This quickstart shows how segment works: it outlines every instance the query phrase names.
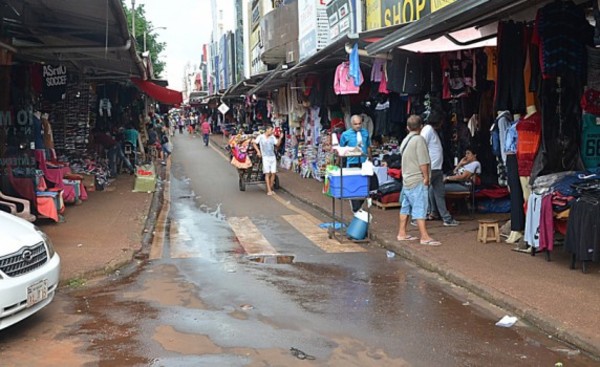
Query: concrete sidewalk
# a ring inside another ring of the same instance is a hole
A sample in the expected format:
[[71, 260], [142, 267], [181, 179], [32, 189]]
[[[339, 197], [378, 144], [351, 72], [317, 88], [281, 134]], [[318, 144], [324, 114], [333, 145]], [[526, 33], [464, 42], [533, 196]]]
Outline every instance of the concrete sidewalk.
[[[441, 221], [427, 221], [428, 229], [432, 237], [443, 242], [441, 247], [420, 246], [419, 241], [397, 242], [398, 221], [399, 209], [384, 210], [373, 206], [371, 210], [373, 217], [371, 232], [374, 243], [392, 251], [426, 269], [436, 273], [453, 283], [467, 289], [516, 316], [538, 327], [551, 337], [555, 337], [596, 356], [600, 357], [600, 305], [599, 283], [600, 279], [600, 267], [596, 264], [589, 265], [587, 274], [569, 268], [571, 258], [558, 246], [551, 255], [551, 262], [546, 261], [545, 254], [538, 254], [534, 257], [529, 254], [511, 251], [515, 246], [504, 242], [483, 244], [477, 241], [478, 219], [490, 218], [507, 220], [509, 215], [494, 215], [476, 214], [472, 216], [456, 217], [462, 223], [457, 227], [444, 227]], [[281, 188], [291, 195], [325, 213], [331, 215], [332, 199], [322, 194], [322, 184], [314, 179], [305, 179], [296, 173], [283, 170], [278, 173]], [[344, 204], [344, 218], [352, 218], [349, 204]], [[215, 137], [211, 143], [224, 149], [220, 135]], [[418, 237], [418, 229], [408, 226], [410, 233]]]
[[[92, 278], [107, 274], [131, 262], [134, 256], [141, 248], [144, 234], [153, 230], [145, 227], [154, 194], [132, 192], [135, 176], [121, 175], [104, 191], [88, 191], [88, 200], [79, 205], [66, 207], [64, 224], [44, 220], [35, 223], [51, 237], [57, 252], [61, 257], [61, 285], [80, 284]], [[91, 176], [86, 176], [84, 183], [87, 189], [93, 182]]]

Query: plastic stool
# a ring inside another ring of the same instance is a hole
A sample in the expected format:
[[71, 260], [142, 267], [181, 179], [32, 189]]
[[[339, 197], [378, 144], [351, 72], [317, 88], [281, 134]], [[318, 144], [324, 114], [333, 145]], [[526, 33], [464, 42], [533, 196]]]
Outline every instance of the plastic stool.
[[[479, 220], [478, 241], [479, 241], [485, 244], [489, 240], [496, 240], [499, 244], [500, 240], [500, 232], [499, 227], [498, 220], [487, 219], [483, 220]], [[491, 229], [492, 235], [488, 235]]]

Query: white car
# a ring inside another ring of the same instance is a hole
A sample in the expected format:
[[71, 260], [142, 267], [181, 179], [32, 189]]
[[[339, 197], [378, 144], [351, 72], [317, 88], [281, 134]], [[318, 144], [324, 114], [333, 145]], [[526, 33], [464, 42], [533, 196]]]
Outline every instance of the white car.
[[12, 325], [28, 317], [42, 309], [52, 301], [59, 282], [60, 264], [60, 256], [56, 254], [50, 239], [45, 233], [31, 223], [0, 210], [0, 330]]

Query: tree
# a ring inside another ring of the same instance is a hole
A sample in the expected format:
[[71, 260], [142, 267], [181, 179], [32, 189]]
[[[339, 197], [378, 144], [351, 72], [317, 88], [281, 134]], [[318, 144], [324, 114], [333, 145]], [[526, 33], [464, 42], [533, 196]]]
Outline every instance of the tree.
[[[146, 19], [144, 3], [136, 6], [135, 11], [135, 33], [136, 49], [140, 52], [144, 50], [144, 34], [146, 31], [146, 48], [150, 55], [153, 65], [154, 74], [157, 76], [161, 74], [165, 69], [166, 63], [159, 58], [160, 54], [165, 50], [166, 43], [157, 41], [155, 33], [147, 31], [154, 28], [153, 23]], [[127, 17], [128, 27], [131, 31], [132, 19], [132, 13], [130, 8], [126, 5], [125, 0], [122, 0], [123, 5]]]

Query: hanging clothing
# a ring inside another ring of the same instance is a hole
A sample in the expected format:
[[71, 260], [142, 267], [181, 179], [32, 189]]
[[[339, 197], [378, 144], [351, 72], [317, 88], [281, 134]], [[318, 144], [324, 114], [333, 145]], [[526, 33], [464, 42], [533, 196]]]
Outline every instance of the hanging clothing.
[[537, 112], [533, 114], [520, 119], [519, 123], [516, 127], [518, 136], [517, 147], [517, 153], [519, 176], [525, 177], [531, 175], [533, 164], [540, 145], [541, 135], [541, 115]]
[[526, 110], [524, 72], [526, 51], [524, 47], [525, 41], [525, 27], [524, 23], [509, 22], [498, 22], [498, 77], [496, 85], [496, 111], [509, 110], [515, 113], [520, 113]]
[[363, 82], [363, 78], [362, 73], [358, 67], [358, 73], [359, 79], [356, 83], [354, 79], [350, 73], [350, 62], [342, 62], [336, 69], [334, 81], [334, 90], [337, 95], [359, 94], [360, 90], [360, 86]]
[[353, 80], [355, 87], [360, 87], [363, 81], [362, 73], [360, 67], [360, 63], [358, 51], [358, 43], [355, 43], [350, 54], [349, 59], [350, 66], [349, 75]]
[[540, 49], [542, 72], [545, 79], [558, 76], [564, 76], [569, 72], [573, 73], [583, 81], [584, 76], [586, 57], [586, 45], [593, 45], [594, 30], [587, 20], [583, 9], [576, 5], [571, 1], [553, 1], [538, 10], [536, 17], [533, 41]]
[[393, 92], [411, 94], [417, 94], [423, 92], [423, 62], [422, 55], [410, 52], [395, 50], [392, 53], [392, 61], [386, 66], [387, 78], [387, 89]]
[[545, 195], [542, 199], [541, 211], [540, 216], [539, 239], [539, 251], [545, 250], [552, 251], [554, 246], [554, 220], [553, 216], [552, 195]]
[[518, 166], [516, 154], [508, 154], [507, 156], [506, 167], [508, 182], [510, 192], [511, 210], [511, 231], [523, 231], [525, 227], [525, 218], [523, 206], [524, 202], [523, 194], [518, 173]]
[[525, 227], [524, 234], [524, 241], [529, 245], [535, 248], [539, 248], [540, 227], [540, 223], [542, 204], [543, 195], [532, 193], [529, 198], [527, 207]]
[[371, 72], [371, 81], [376, 82], [381, 82], [384, 73], [383, 69], [387, 60], [383, 59], [375, 58], [373, 61]]

